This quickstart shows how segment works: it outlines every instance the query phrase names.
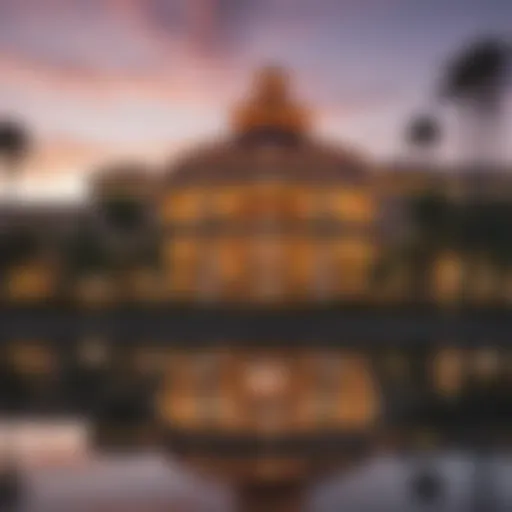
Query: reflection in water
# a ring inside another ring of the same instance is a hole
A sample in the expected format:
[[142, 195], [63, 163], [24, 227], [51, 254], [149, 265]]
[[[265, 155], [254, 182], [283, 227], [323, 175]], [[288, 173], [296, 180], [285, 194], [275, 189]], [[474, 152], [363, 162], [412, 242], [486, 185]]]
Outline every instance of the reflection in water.
[[[443, 454], [433, 459], [433, 466], [443, 483], [443, 502], [432, 508], [412, 502], [410, 488], [411, 472], [418, 469], [408, 461], [392, 457], [384, 457], [375, 459], [348, 476], [344, 475], [318, 485], [309, 493], [308, 508], [311, 512], [337, 512], [341, 510], [345, 512], [401, 512], [433, 510], [447, 512], [466, 512], [472, 508], [474, 465], [471, 456], [460, 454]], [[497, 456], [489, 469], [493, 487], [493, 496], [494, 512], [504, 512], [512, 508], [512, 491], [510, 487], [512, 476], [512, 458]]]
[[[226, 488], [191, 473], [183, 467], [156, 455], [146, 455], [109, 458], [93, 457], [85, 464], [63, 468], [33, 468], [28, 471], [29, 493], [26, 512], [59, 512], [72, 511], [95, 512], [118, 510], [133, 512], [158, 512], [166, 510], [193, 512], [234, 512], [234, 495]], [[374, 459], [350, 474], [332, 478], [314, 486], [309, 490], [306, 512], [337, 512], [341, 510], [351, 512], [408, 512], [420, 508], [411, 500], [410, 485], [411, 472], [416, 469], [409, 461], [388, 457]], [[469, 456], [458, 454], [446, 454], [436, 458], [434, 464], [443, 482], [443, 504], [435, 509], [445, 512], [466, 512], [471, 509], [473, 466]], [[512, 458], [498, 457], [490, 469], [494, 486], [496, 512], [510, 511], [512, 504], [512, 491], [509, 486], [512, 476]]]

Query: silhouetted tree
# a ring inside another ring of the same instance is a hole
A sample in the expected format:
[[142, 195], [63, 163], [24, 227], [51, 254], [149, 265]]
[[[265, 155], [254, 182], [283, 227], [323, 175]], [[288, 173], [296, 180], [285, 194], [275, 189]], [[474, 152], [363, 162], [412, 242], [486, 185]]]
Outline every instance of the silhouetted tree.
[[460, 114], [463, 118], [462, 123], [468, 129], [472, 130], [471, 137], [465, 141], [464, 152], [475, 151], [478, 165], [488, 164], [489, 152], [498, 148], [493, 147], [496, 138], [502, 112], [504, 93], [510, 66], [510, 47], [504, 41], [497, 37], [489, 37], [477, 40], [468, 46], [455, 57], [448, 65], [442, 86], [442, 95], [458, 105]]
[[506, 279], [512, 267], [512, 243], [508, 234], [512, 229], [512, 203], [505, 199], [489, 198], [481, 198], [474, 196], [459, 204], [454, 215], [455, 226], [454, 237], [457, 249], [463, 258], [465, 270], [463, 294], [472, 289], [474, 279], [478, 279], [477, 265], [484, 265], [493, 278], [493, 295], [497, 299], [504, 299]]
[[23, 160], [30, 148], [31, 142], [29, 134], [27, 130], [19, 121], [12, 119], [4, 119], [0, 121], [0, 160], [2, 163], [2, 170], [13, 183], [20, 171]]
[[94, 227], [83, 223], [70, 237], [67, 245], [67, 270], [71, 277], [82, 277], [106, 272], [109, 268], [110, 264], [110, 260], [107, 251], [100, 235]]
[[409, 226], [406, 236], [396, 244], [388, 248], [375, 268], [375, 279], [377, 284], [384, 283], [399, 271], [404, 271], [407, 277], [408, 293], [411, 299], [423, 301], [428, 300], [433, 278], [433, 272], [435, 263], [442, 251], [450, 247], [452, 243], [453, 219], [453, 206], [441, 192], [434, 187], [420, 194], [411, 197], [406, 208], [406, 214]]
[[433, 152], [439, 143], [441, 136], [441, 130], [439, 124], [432, 116], [423, 115], [415, 118], [410, 122], [406, 129], [406, 141], [414, 152], [416, 156], [420, 158], [422, 164], [431, 165], [434, 163], [434, 156]]
[[130, 234], [140, 229], [146, 217], [144, 205], [138, 198], [122, 195], [110, 197], [102, 201], [101, 207], [104, 212], [107, 222], [112, 229], [125, 235]]

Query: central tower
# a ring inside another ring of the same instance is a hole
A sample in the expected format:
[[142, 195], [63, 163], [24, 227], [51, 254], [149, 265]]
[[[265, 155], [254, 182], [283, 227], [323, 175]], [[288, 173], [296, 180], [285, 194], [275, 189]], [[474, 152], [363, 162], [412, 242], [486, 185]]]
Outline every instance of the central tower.
[[251, 93], [248, 99], [236, 108], [233, 117], [233, 128], [236, 135], [243, 138], [254, 138], [263, 142], [267, 138], [287, 138], [292, 139], [304, 136], [309, 128], [308, 116], [305, 108], [295, 101], [291, 94], [290, 79], [288, 73], [283, 69], [277, 66], [267, 66], [259, 71], [256, 76]]

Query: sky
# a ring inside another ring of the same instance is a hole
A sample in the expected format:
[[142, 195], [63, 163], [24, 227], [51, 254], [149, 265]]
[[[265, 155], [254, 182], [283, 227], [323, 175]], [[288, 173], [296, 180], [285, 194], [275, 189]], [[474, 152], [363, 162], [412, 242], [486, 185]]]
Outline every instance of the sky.
[[230, 106], [244, 95], [254, 70], [268, 62], [286, 65], [294, 78], [295, 93], [313, 110], [316, 134], [341, 144], [350, 145], [378, 161], [396, 158], [405, 151], [402, 141], [405, 123], [413, 114], [434, 110], [447, 126], [442, 158], [453, 158], [456, 154], [457, 127], [452, 110], [439, 102], [436, 92], [448, 59], [469, 41], [484, 34], [512, 36], [512, 2], [505, 0], [0, 0], [0, 115], [19, 116], [34, 132], [34, 147], [20, 182], [27, 196], [72, 197], [82, 194], [86, 176], [101, 163], [134, 157], [153, 163], [168, 161], [196, 142], [228, 133]]

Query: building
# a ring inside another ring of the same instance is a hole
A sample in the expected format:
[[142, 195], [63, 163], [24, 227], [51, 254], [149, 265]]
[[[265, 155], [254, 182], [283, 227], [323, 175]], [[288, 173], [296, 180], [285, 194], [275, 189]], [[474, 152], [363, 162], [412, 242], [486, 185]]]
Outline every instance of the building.
[[368, 292], [370, 270], [378, 243], [379, 202], [373, 184], [371, 167], [356, 155], [342, 149], [327, 146], [313, 136], [311, 121], [305, 110], [291, 95], [285, 75], [279, 70], [270, 69], [261, 74], [250, 99], [238, 108], [233, 115], [231, 139], [196, 150], [171, 169], [165, 181], [163, 223], [165, 231], [170, 233], [170, 243], [165, 245], [165, 263], [171, 270], [173, 292], [188, 299], [239, 302], [261, 302], [332, 301], [343, 297], [357, 298]]
[[105, 169], [94, 178], [90, 207], [73, 211], [11, 211], [2, 216], [6, 223], [1, 317], [2, 407], [13, 414], [29, 410], [43, 414], [64, 411], [84, 411], [97, 420], [98, 442], [104, 446], [163, 443], [197, 469], [219, 474], [240, 486], [247, 511], [255, 502], [266, 510], [283, 509], [312, 476], [357, 461], [373, 446], [378, 427], [393, 408], [427, 397], [458, 396], [471, 382], [507, 377], [512, 319], [507, 309], [490, 315], [485, 307], [455, 313], [436, 300], [426, 308], [418, 306], [411, 296], [396, 298], [371, 281], [373, 269], [383, 251], [394, 243], [394, 231], [402, 224], [401, 201], [425, 187], [425, 175], [380, 172], [351, 151], [325, 145], [314, 138], [309, 113], [292, 96], [287, 77], [281, 69], [269, 68], [259, 74], [252, 95], [234, 111], [231, 138], [192, 151], [155, 181], [139, 165], [123, 164]]

